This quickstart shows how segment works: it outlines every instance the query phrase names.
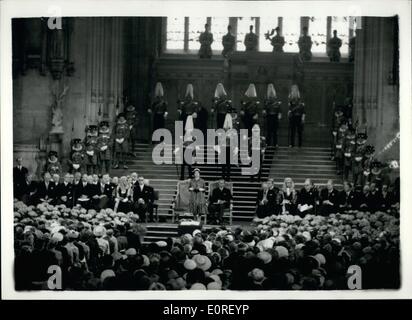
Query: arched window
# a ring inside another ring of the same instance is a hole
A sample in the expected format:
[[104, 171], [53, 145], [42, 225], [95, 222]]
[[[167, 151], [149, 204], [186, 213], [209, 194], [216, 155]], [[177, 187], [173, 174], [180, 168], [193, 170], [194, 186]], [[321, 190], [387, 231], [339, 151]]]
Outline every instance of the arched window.
[[283, 17], [283, 35], [285, 38], [285, 42], [284, 51], [287, 52], [299, 52], [298, 44], [297, 43], [299, 39], [301, 33], [300, 22], [300, 17], [298, 16], [285, 16], [287, 17]]
[[325, 16], [323, 17], [310, 17], [309, 22], [308, 33], [311, 37], [312, 41], [312, 53], [323, 53], [323, 55], [326, 51], [327, 31], [327, 17]]
[[184, 21], [184, 17], [167, 17], [167, 24], [166, 45], [166, 49], [169, 50], [174, 50], [178, 49], [183, 50], [184, 48], [184, 40], [185, 34]]
[[[273, 48], [269, 40], [267, 40], [265, 34], [269, 33], [278, 26], [278, 17], [261, 17], [260, 20], [260, 32], [259, 36], [260, 40], [259, 45], [259, 51], [267, 52], [271, 52]], [[275, 32], [274, 35], [276, 34]]]

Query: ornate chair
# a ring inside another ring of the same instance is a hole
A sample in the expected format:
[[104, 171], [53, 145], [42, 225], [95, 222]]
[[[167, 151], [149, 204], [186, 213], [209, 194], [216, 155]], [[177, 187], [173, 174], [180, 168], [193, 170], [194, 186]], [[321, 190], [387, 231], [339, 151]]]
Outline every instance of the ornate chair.
[[[223, 219], [227, 218], [228, 220], [229, 218], [229, 224], [232, 225], [233, 215], [232, 216], [233, 208], [233, 204], [231, 200], [230, 207], [224, 210]], [[219, 182], [220, 181], [209, 182], [209, 198], [215, 188], [218, 188]], [[225, 180], [225, 185], [224, 187], [229, 189], [233, 197], [233, 183], [231, 182], [226, 182]], [[205, 225], [206, 223], [206, 217], [205, 219]]]

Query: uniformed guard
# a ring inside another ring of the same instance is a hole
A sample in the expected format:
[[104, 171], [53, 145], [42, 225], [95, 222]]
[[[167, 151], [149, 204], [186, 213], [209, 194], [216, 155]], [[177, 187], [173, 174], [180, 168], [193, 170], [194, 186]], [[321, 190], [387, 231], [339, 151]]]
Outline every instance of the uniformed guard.
[[388, 184], [388, 181], [386, 176], [385, 175], [383, 170], [384, 166], [380, 161], [376, 160], [375, 160], [371, 163], [370, 178], [370, 184], [374, 183], [380, 192], [381, 189], [383, 184]]
[[345, 139], [348, 128], [346, 122], [342, 122], [340, 127], [337, 133], [335, 151], [336, 149], [335, 155], [336, 169], [338, 176], [342, 173], [344, 162], [343, 164], [344, 158], [344, 149]]
[[258, 43], [258, 37], [253, 31], [254, 26], [252, 25], [250, 25], [249, 30], [250, 28], [250, 32], [246, 34], [244, 39], [245, 51], [249, 52], [253, 52], [257, 51]]
[[[261, 131], [259, 125], [255, 124], [253, 128], [253, 133], [251, 137], [249, 137], [248, 142], [249, 146], [248, 148], [249, 152], [249, 156], [252, 157], [253, 150], [256, 149], [260, 152], [259, 162], [258, 166], [259, 166], [256, 174], [255, 175], [251, 175], [251, 181], [255, 178], [257, 178], [259, 182], [261, 179], [262, 170], [265, 154], [266, 148], [267, 146], [266, 139], [262, 134], [261, 136]], [[260, 137], [259, 146], [254, 145], [253, 140], [255, 136]], [[256, 165], [258, 164], [253, 164]]]
[[128, 126], [129, 130], [128, 141], [128, 153], [131, 155], [135, 155], [134, 153], [135, 143], [137, 136], [138, 120], [137, 116], [137, 112], [134, 106], [129, 104], [126, 108], [125, 112], [125, 116]]
[[213, 105], [211, 109], [211, 113], [216, 115], [217, 129], [219, 129], [223, 128], [224, 123], [226, 115], [230, 112], [231, 112], [232, 106], [232, 101], [229, 99], [222, 83], [218, 83], [216, 87], [214, 96], [213, 101]]
[[126, 162], [126, 157], [128, 153], [128, 145], [129, 127], [125, 117], [125, 113], [120, 113], [117, 118], [117, 120], [115, 125], [113, 134], [114, 142], [113, 141], [114, 149], [114, 162], [115, 160], [114, 167], [116, 170], [119, 166], [122, 162], [124, 169], [128, 169]]
[[71, 150], [69, 164], [70, 168], [69, 170], [72, 174], [76, 172], [84, 173], [84, 167], [85, 152], [85, 148], [81, 141], [81, 139], [76, 138], [71, 140]]
[[353, 128], [349, 128], [345, 137], [344, 143], [343, 147], [344, 151], [343, 170], [344, 180], [348, 180], [349, 176], [349, 174], [352, 168], [352, 164], [354, 157], [356, 149], [356, 136], [355, 129]]
[[88, 175], [97, 173], [98, 171], [97, 147], [98, 129], [99, 128], [95, 125], [90, 125], [86, 127], [86, 136], [84, 141], [85, 149], [85, 162]]
[[373, 155], [374, 155], [375, 150], [374, 146], [370, 145], [367, 145], [365, 148], [365, 154], [363, 164], [363, 168], [362, 185], [366, 185], [365, 184], [370, 182], [370, 175], [373, 161], [374, 161]]
[[298, 139], [298, 146], [301, 147], [302, 145], [302, 140], [303, 130], [305, 119], [305, 105], [301, 98], [298, 86], [292, 84], [291, 89], [289, 96], [289, 109], [288, 113], [289, 123], [289, 130], [290, 136], [289, 147], [295, 147], [295, 136], [297, 131]]
[[52, 176], [55, 174], [61, 175], [62, 169], [60, 162], [58, 158], [58, 155], [56, 151], [51, 151], [48, 153], [48, 157], [46, 162], [45, 171], [46, 172], [50, 173], [51, 177]]
[[363, 164], [365, 153], [365, 145], [367, 137], [365, 133], [358, 133], [356, 139], [356, 149], [354, 157], [352, 160], [352, 176], [354, 187], [361, 186], [362, 181], [363, 169]]
[[99, 134], [97, 142], [98, 157], [99, 169], [100, 174], [107, 173], [109, 172], [111, 164], [112, 145], [112, 141], [110, 133], [109, 124], [107, 121], [101, 121], [99, 127]]
[[352, 100], [350, 97], [346, 97], [345, 100], [344, 104], [342, 108], [343, 115], [347, 122], [348, 122], [348, 126], [351, 127], [353, 126], [353, 105]]
[[165, 128], [165, 120], [167, 119], [168, 113], [167, 109], [168, 107], [166, 100], [164, 98], [164, 91], [161, 83], [157, 81], [156, 87], [155, 85], [154, 99], [148, 111], [149, 114], [153, 114], [153, 132], [159, 129]]
[[183, 100], [179, 100], [177, 109], [179, 114], [179, 121], [183, 121], [183, 125], [185, 130], [189, 129], [189, 130], [194, 128], [194, 121], [197, 117], [197, 111], [199, 106], [199, 102], [195, 100], [194, 101], [193, 85], [188, 83], [186, 90], [185, 97]]
[[245, 97], [241, 102], [241, 109], [240, 114], [241, 114], [244, 126], [248, 131], [248, 136], [251, 136], [252, 132], [252, 128], [254, 125], [259, 123], [260, 101], [258, 100], [255, 86], [252, 82], [245, 93]]
[[331, 157], [331, 161], [335, 159], [336, 148], [337, 140], [337, 134], [339, 129], [341, 125], [345, 120], [344, 114], [341, 106], [335, 104], [335, 102], [333, 103], [334, 107], [334, 113], [332, 121], [332, 130], [331, 149], [332, 153]]
[[282, 117], [281, 108], [281, 101], [277, 99], [276, 92], [274, 86], [271, 82], [267, 88], [267, 96], [264, 105], [263, 115], [266, 117], [266, 141], [268, 145], [278, 147], [278, 133], [279, 121]]

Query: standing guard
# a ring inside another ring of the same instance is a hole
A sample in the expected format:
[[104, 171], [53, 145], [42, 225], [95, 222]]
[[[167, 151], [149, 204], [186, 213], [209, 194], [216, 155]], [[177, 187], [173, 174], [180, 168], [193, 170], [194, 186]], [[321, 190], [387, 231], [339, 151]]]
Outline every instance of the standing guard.
[[126, 108], [125, 112], [125, 116], [128, 126], [129, 130], [128, 141], [128, 152], [130, 155], [134, 155], [135, 142], [137, 138], [137, 134], [138, 122], [137, 112], [134, 106], [129, 104]]
[[130, 132], [129, 127], [124, 114], [122, 113], [118, 115], [117, 121], [115, 125], [114, 132], [114, 156], [115, 162], [114, 167], [115, 169], [119, 168], [120, 163], [122, 163], [124, 169], [128, 169], [126, 162], [126, 157], [128, 153], [128, 138]]
[[199, 53], [198, 53], [200, 58], [203, 59], [210, 59], [212, 56], [212, 50], [211, 45], [213, 42], [213, 35], [210, 31], [210, 26], [207, 24], [205, 24], [205, 30], [204, 32], [200, 34], [199, 38], [200, 46]]
[[73, 174], [76, 172], [84, 173], [84, 167], [83, 169], [85, 155], [84, 154], [85, 149], [83, 143], [82, 145], [81, 139], [76, 138], [71, 141], [71, 151], [69, 163], [69, 168], [70, 166], [69, 172]]
[[278, 133], [279, 121], [282, 117], [280, 106], [281, 106], [281, 101], [277, 99], [276, 92], [273, 84], [270, 83], [267, 88], [267, 97], [264, 103], [263, 115], [266, 116], [266, 134], [267, 132], [266, 140], [267, 144], [273, 146], [278, 147]]
[[87, 173], [90, 174], [88, 175], [97, 173], [97, 161], [98, 163], [97, 154], [97, 147], [98, 127], [95, 125], [89, 125], [86, 129], [86, 137], [84, 141], [85, 148], [86, 154], [86, 158], [85, 158]]
[[335, 150], [336, 150], [335, 154], [336, 170], [339, 176], [342, 172], [343, 168], [344, 154], [344, 148], [345, 138], [348, 128], [346, 122], [343, 122], [340, 127], [337, 133]]
[[363, 168], [362, 183], [360, 184], [364, 185], [370, 182], [371, 175], [370, 177], [370, 175], [373, 161], [374, 161], [373, 155], [374, 155], [375, 150], [374, 146], [370, 145], [367, 145], [365, 148], [365, 155], [363, 163]]
[[222, 83], [218, 83], [216, 87], [213, 101], [213, 105], [211, 109], [212, 114], [216, 113], [216, 115], [217, 129], [221, 129], [223, 128], [226, 115], [227, 114], [231, 112], [232, 104], [232, 100], [228, 99], [227, 94]]
[[256, 89], [254, 84], [252, 82], [245, 93], [245, 98], [241, 102], [241, 109], [240, 113], [245, 127], [248, 131], [248, 136], [251, 136], [252, 132], [252, 127], [259, 122], [260, 102], [257, 97]]
[[305, 119], [306, 114], [305, 113], [305, 104], [301, 100], [299, 89], [297, 85], [292, 85], [291, 90], [289, 96], [289, 109], [288, 113], [289, 123], [289, 137], [290, 135], [289, 147], [295, 147], [295, 136], [297, 131], [298, 137], [298, 146], [301, 147], [302, 145], [302, 140], [303, 130]]
[[159, 129], [165, 128], [165, 120], [167, 119], [168, 113], [167, 109], [168, 107], [166, 100], [164, 98], [164, 91], [161, 83], [157, 81], [156, 87], [155, 85], [154, 99], [148, 111], [149, 114], [153, 114], [153, 132]]
[[177, 109], [179, 114], [179, 120], [184, 122], [183, 123], [184, 128], [185, 132], [188, 128], [190, 130], [194, 128], [194, 121], [197, 117], [197, 111], [199, 107], [199, 102], [195, 100], [194, 101], [193, 85], [188, 83], [186, 90], [185, 97], [183, 100], [179, 100]]
[[48, 172], [52, 177], [55, 173], [56, 174], [60, 175], [62, 171], [62, 167], [58, 158], [58, 155], [56, 151], [50, 151], [48, 154], [48, 156], [45, 168], [45, 172]]
[[365, 145], [367, 137], [365, 133], [358, 133], [356, 139], [356, 149], [354, 157], [352, 161], [352, 171], [353, 183], [355, 187], [360, 186], [362, 182], [363, 168], [363, 164], [365, 152]]
[[246, 52], [255, 52], [257, 51], [258, 43], [258, 37], [253, 31], [254, 26], [252, 25], [250, 25], [249, 30], [250, 28], [250, 32], [249, 33], [245, 35], [244, 42]]
[[109, 123], [106, 121], [102, 121], [100, 124], [98, 140], [97, 142], [98, 156], [99, 170], [100, 174], [108, 173], [110, 169], [112, 149], [111, 143], [112, 143], [110, 134]]
[[341, 106], [337, 106], [334, 101], [334, 113], [332, 121], [332, 131], [331, 156], [331, 160], [335, 159], [336, 148], [337, 140], [337, 136], [340, 126], [345, 119], [344, 116]]
[[352, 168], [352, 164], [354, 157], [354, 156], [356, 149], [356, 138], [355, 129], [353, 128], [349, 128], [346, 135], [344, 143], [344, 155], [343, 168], [343, 172], [344, 180], [348, 180], [349, 176], [349, 172], [350, 172]]

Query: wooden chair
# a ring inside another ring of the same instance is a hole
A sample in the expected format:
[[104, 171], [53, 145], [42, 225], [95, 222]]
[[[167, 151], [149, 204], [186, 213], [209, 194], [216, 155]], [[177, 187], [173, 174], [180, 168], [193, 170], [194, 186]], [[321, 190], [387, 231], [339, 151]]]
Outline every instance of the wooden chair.
[[[233, 203], [231, 200], [231, 202], [228, 209], [227, 207], [224, 211], [223, 215], [223, 219], [227, 218], [228, 220], [229, 218], [229, 224], [232, 225], [233, 217]], [[215, 181], [210, 183], [209, 184], [209, 198], [212, 194], [213, 190], [219, 186], [219, 181]], [[229, 189], [233, 197], [233, 183], [231, 182], [226, 182], [225, 180], [225, 185], [224, 187]], [[205, 225], [206, 223], [206, 217], [205, 219]]]
[[152, 204], [155, 215], [155, 218], [157, 222], [159, 222], [158, 209], [159, 206], [157, 202], [159, 199], [159, 191], [156, 191], [155, 189], [154, 194], [154, 200], [153, 204]]

